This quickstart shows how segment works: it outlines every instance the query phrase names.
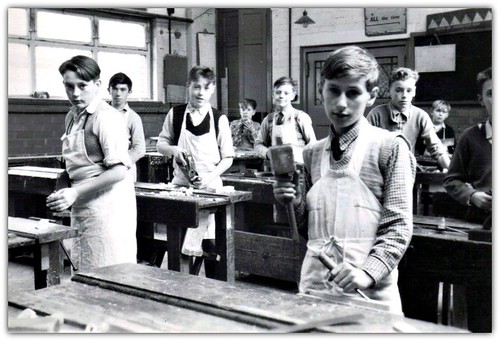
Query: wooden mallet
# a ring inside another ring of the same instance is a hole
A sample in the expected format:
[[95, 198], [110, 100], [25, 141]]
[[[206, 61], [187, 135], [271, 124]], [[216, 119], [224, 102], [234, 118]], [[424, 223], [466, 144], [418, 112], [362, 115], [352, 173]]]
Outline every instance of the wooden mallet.
[[[280, 179], [292, 181], [296, 169], [295, 166], [292, 146], [289, 143], [284, 145], [280, 145], [269, 147], [269, 151], [271, 166], [275, 178]], [[299, 238], [294, 209], [292, 200], [287, 203], [287, 210], [289, 222], [292, 229], [292, 239], [297, 241]]]

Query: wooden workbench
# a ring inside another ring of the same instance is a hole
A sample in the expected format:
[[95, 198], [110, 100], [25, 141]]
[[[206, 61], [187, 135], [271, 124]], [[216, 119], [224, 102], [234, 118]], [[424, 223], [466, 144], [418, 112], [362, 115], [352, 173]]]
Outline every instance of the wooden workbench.
[[29, 246], [33, 249], [34, 265], [34, 275], [35, 289], [38, 289], [53, 285], [60, 284], [60, 276], [63, 270], [63, 261], [60, 242], [65, 239], [76, 237], [79, 234], [77, 228], [68, 226], [61, 225], [49, 222], [47, 226], [41, 227], [40, 220], [12, 217], [8, 217], [8, 232], [9, 230], [8, 244], [9, 250]]
[[251, 193], [240, 191], [229, 192], [221, 194], [211, 193], [184, 195], [178, 192], [165, 190], [163, 185], [136, 182], [137, 216], [138, 221], [166, 224], [168, 259], [168, 269], [176, 271], [191, 272], [191, 263], [190, 258], [181, 254], [181, 250], [184, 237], [187, 228], [193, 228], [198, 226], [201, 211], [215, 212], [216, 236], [215, 242], [216, 252], [221, 258], [216, 267], [216, 278], [223, 281], [234, 282], [235, 278], [234, 259], [234, 215], [235, 205], [251, 199]]
[[467, 295], [467, 303], [470, 309], [467, 313], [470, 331], [480, 331], [491, 330], [491, 317], [492, 249], [492, 243], [479, 241], [469, 240], [468, 231], [481, 230], [482, 226], [457, 219], [446, 218], [446, 226], [466, 232], [442, 231], [436, 230], [440, 217], [414, 216], [414, 232], [410, 246], [399, 266], [400, 273], [399, 285], [406, 316], [436, 322], [437, 296], [437, 287], [438, 283], [463, 285], [470, 289]]
[[244, 203], [236, 213], [237, 227], [235, 231], [235, 258], [237, 271], [299, 283], [301, 264], [306, 252], [306, 242], [300, 235], [298, 241], [292, 240], [289, 225], [275, 224], [273, 220], [273, 205], [280, 205], [274, 198], [273, 189], [274, 177], [270, 174], [266, 174], [259, 172], [257, 177], [247, 177], [240, 173], [236, 174], [225, 174], [221, 177], [225, 186], [233, 186], [236, 190], [252, 191], [252, 200]]
[[43, 218], [52, 217], [46, 206], [46, 197], [56, 190], [69, 186], [69, 178], [65, 169], [34, 166], [19, 166], [15, 167], [9, 167], [8, 172], [8, 178], [9, 216], [29, 217], [34, 216]]
[[253, 169], [259, 171], [264, 171], [264, 159], [260, 158], [255, 151], [236, 150], [231, 167], [225, 172], [226, 174], [235, 173], [240, 173], [244, 172], [248, 169]]
[[298, 295], [262, 288], [238, 285], [137, 264], [121, 264], [76, 274], [70, 283], [33, 292], [8, 292], [8, 324], [10, 332], [15, 332], [16, 317], [24, 308], [31, 308], [40, 316], [58, 313], [64, 317], [64, 324], [59, 331], [83, 331], [84, 329], [105, 332], [144, 333], [152, 332], [171, 333], [268, 333], [275, 329], [293, 326], [319, 320], [338, 318], [348, 320], [343, 324], [330, 326], [320, 325], [311, 330], [317, 332], [358, 333], [392, 333], [398, 331], [417, 333], [460, 333], [466, 331], [407, 318], [371, 308], [354, 305], [350, 302], [337, 303], [311, 296]]
[[429, 215], [431, 203], [430, 200], [431, 193], [431, 189], [439, 189], [440, 192], [445, 192], [444, 188], [442, 184], [446, 174], [441, 172], [423, 172], [417, 171], [413, 190], [413, 213], [417, 215]]

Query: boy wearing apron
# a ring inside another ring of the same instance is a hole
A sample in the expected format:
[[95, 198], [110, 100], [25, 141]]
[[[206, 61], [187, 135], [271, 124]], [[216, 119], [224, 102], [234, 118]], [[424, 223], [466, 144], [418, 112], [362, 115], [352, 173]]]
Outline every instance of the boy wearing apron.
[[[174, 158], [174, 173], [172, 184], [180, 186], [214, 190], [222, 189], [223, 185], [220, 175], [231, 167], [234, 155], [232, 139], [228, 118], [210, 105], [210, 99], [215, 89], [215, 75], [211, 69], [200, 66], [194, 66], [190, 71], [187, 87], [189, 100], [187, 104], [172, 108], [167, 114], [157, 144], [158, 152], [166, 156]], [[202, 251], [211, 252], [214, 246], [215, 232], [215, 224], [214, 215], [211, 214], [200, 218], [200, 225], [198, 229], [188, 229], [187, 236], [193, 232], [205, 230], [203, 249], [193, 250], [186, 250], [185, 254], [193, 256], [200, 256]], [[188, 179], [180, 167], [187, 165], [186, 155], [191, 155], [199, 176], [195, 181]], [[205, 269], [207, 277], [212, 277], [213, 264], [205, 260]]]
[[297, 92], [296, 82], [290, 78], [286, 77], [281, 77], [273, 83], [273, 99], [274, 111], [263, 120], [259, 133], [255, 141], [255, 149], [259, 156], [264, 159], [269, 159], [267, 153], [268, 147], [283, 144], [292, 144], [294, 152], [294, 158], [296, 163], [303, 163], [302, 156], [302, 150], [304, 146], [316, 141], [316, 137], [312, 125], [312, 121], [309, 115], [303, 111], [295, 109], [292, 105], [292, 102], [296, 96]]
[[[360, 290], [370, 298], [387, 304], [393, 313], [402, 314], [401, 301], [397, 284], [397, 267], [409, 244], [412, 233], [412, 192], [415, 173], [415, 160], [404, 137], [370, 125], [363, 116], [366, 107], [372, 105], [377, 95], [378, 64], [373, 56], [357, 46], [348, 46], [335, 51], [326, 60], [321, 75], [320, 93], [326, 114], [332, 124], [329, 136], [304, 149], [304, 182], [299, 183], [297, 175], [293, 182], [278, 181], [275, 185], [274, 195], [281, 204], [293, 200], [296, 210], [299, 226], [307, 226], [308, 235], [307, 250], [303, 263], [299, 288], [300, 292], [321, 291], [334, 295], [349, 296], [354, 300], [363, 299], [356, 290]], [[336, 266], [330, 272], [318, 258], [320, 253], [325, 253]]]
[[94, 60], [85, 56], [76, 56], [60, 65], [59, 71], [63, 77], [63, 81], [68, 98], [73, 106], [67, 115], [65, 121], [65, 132], [62, 137], [62, 153], [71, 182], [71, 187], [56, 191], [47, 198], [47, 206], [52, 210], [61, 211], [71, 208], [71, 224], [78, 227], [79, 235], [73, 248], [79, 258], [79, 270], [86, 270], [121, 263], [136, 263], [136, 200], [133, 179], [130, 173], [131, 162], [128, 152], [128, 142], [125, 122], [121, 114], [98, 96], [100, 88], [100, 68]]

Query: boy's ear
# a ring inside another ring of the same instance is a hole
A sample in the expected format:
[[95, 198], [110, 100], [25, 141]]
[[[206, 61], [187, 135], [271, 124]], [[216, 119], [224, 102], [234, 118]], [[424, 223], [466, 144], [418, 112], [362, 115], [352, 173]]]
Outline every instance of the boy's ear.
[[368, 102], [367, 103], [367, 107], [369, 107], [373, 105], [378, 95], [379, 91], [379, 87], [374, 87], [370, 92], [370, 98]]
[[484, 107], [483, 98], [483, 97], [481, 93], [480, 93], [477, 95], [478, 101], [482, 107], [483, 105]]

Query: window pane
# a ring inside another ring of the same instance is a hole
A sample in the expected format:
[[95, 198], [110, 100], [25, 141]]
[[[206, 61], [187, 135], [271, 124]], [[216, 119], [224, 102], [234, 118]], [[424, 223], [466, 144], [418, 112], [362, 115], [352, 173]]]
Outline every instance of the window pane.
[[90, 18], [80, 16], [39, 11], [37, 13], [37, 34], [39, 38], [52, 39], [56, 39], [89, 43], [92, 37], [91, 30], [91, 22]]
[[137, 23], [127, 23], [119, 21], [103, 20], [99, 20], [99, 39], [101, 44], [108, 45], [125, 46], [142, 48], [146, 47], [146, 42], [145, 26]]
[[109, 80], [114, 73], [122, 72], [131, 78], [133, 84], [132, 89], [132, 94], [130, 94], [129, 98], [138, 99], [150, 99], [148, 88], [147, 78], [147, 68], [146, 57], [141, 55], [126, 54], [103, 52], [99, 52], [98, 57], [99, 65], [102, 71], [101, 73], [102, 87], [104, 91], [102, 93], [104, 98], [110, 98], [109, 94], [107, 90]]
[[10, 43], [8, 46], [8, 96], [21, 95], [27, 96], [31, 94], [31, 71], [29, 53], [29, 48], [27, 45]]
[[14, 8], [8, 8], [8, 35], [25, 36], [25, 38], [28, 34], [28, 13], [26, 9]]
[[36, 81], [35, 91], [47, 91], [51, 98], [67, 98], [62, 82], [62, 78], [58, 70], [60, 65], [65, 61], [76, 55], [82, 55], [92, 57], [91, 51], [61, 48], [43, 47], [36, 47], [35, 53], [36, 65], [35, 63]]

